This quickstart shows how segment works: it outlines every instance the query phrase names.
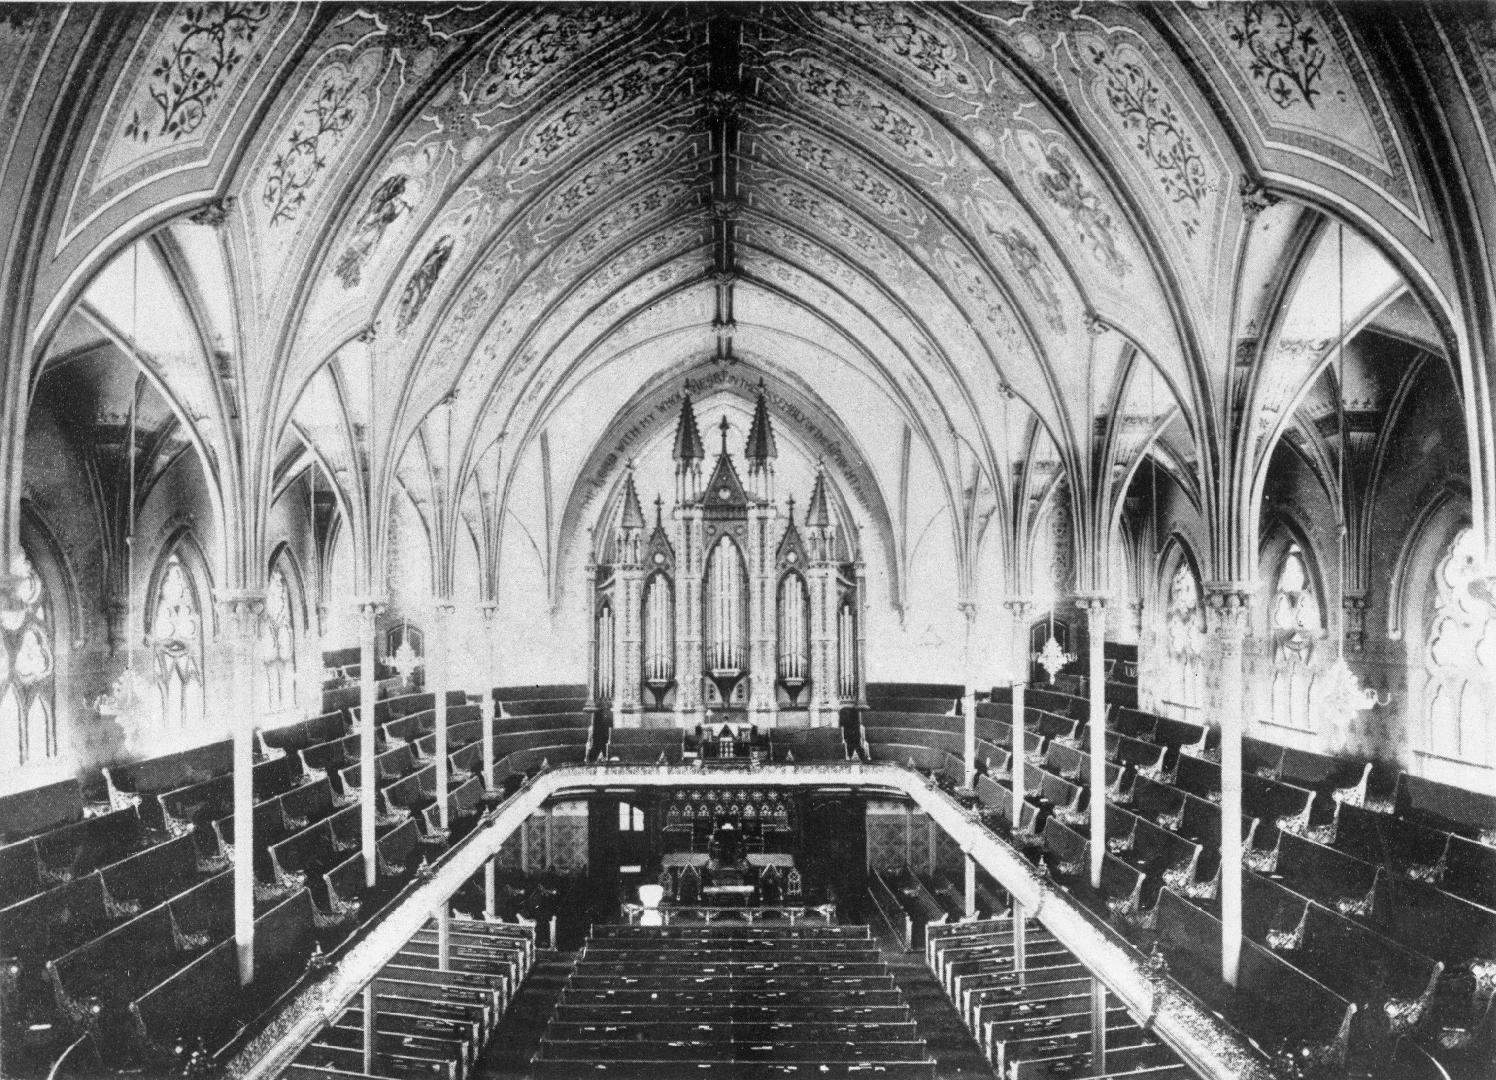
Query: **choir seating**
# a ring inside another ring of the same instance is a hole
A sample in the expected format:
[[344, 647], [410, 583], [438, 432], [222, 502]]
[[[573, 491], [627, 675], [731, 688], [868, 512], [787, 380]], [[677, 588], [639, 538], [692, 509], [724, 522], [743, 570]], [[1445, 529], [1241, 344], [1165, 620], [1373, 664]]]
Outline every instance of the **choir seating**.
[[685, 751], [685, 735], [682, 729], [672, 727], [659, 729], [641, 728], [615, 728], [610, 732], [606, 749], [603, 754], [604, 760], [615, 761], [624, 764], [654, 764], [662, 760], [668, 764], [679, 764], [683, 759]]
[[821, 727], [817, 728], [775, 728], [768, 733], [770, 760], [781, 762], [817, 762], [846, 760], [847, 755], [846, 744], [842, 730], [838, 727]]
[[866, 927], [717, 925], [596, 927], [576, 963], [546, 1029], [529, 1075], [544, 1078], [589, 1075], [654, 1078], [682, 1074], [746, 1078], [794, 1075], [847, 1077], [871, 1074], [896, 1079], [934, 1077], [935, 1064]]

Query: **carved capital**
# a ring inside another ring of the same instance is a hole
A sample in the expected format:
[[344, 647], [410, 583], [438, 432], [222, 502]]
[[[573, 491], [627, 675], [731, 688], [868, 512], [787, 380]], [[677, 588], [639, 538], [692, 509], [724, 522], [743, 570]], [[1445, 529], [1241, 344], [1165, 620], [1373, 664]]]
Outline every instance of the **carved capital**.
[[1277, 195], [1269, 191], [1262, 181], [1242, 174], [1238, 185], [1243, 215], [1249, 222], [1255, 219], [1260, 213], [1278, 203], [1280, 199]]
[[978, 606], [976, 602], [971, 600], [960, 600], [956, 605], [958, 610], [968, 622], [972, 622], [976, 619], [978, 612]]
[[1104, 630], [1107, 613], [1108, 598], [1104, 594], [1094, 593], [1086, 593], [1075, 596], [1075, 606], [1086, 614], [1090, 633], [1095, 638], [1104, 636]]
[[1034, 601], [1026, 598], [1011, 598], [1003, 601], [1003, 605], [1011, 614], [1013, 618], [1021, 622], [1026, 622], [1036, 606]]
[[374, 324], [370, 324], [360, 331], [356, 338], [357, 341], [362, 344], [371, 344], [377, 339], [377, 328]]
[[212, 200], [190, 214], [189, 219], [193, 224], [217, 228], [222, 227], [227, 221], [230, 214], [234, 208], [236, 200], [234, 196], [229, 195]]
[[1206, 582], [1203, 587], [1208, 629], [1221, 643], [1234, 643], [1239, 646], [1248, 634], [1249, 628], [1248, 618], [1253, 593], [1250, 585], [1242, 582]]
[[1088, 312], [1085, 317], [1084, 324], [1088, 334], [1094, 337], [1099, 337], [1112, 329], [1111, 325], [1095, 312]]
[[711, 204], [711, 212], [713, 217], [719, 220], [735, 220], [740, 216], [742, 208], [742, 201], [735, 199], [714, 199]]
[[478, 605], [480, 613], [486, 630], [496, 628], [498, 622], [499, 604], [495, 601], [483, 601]]

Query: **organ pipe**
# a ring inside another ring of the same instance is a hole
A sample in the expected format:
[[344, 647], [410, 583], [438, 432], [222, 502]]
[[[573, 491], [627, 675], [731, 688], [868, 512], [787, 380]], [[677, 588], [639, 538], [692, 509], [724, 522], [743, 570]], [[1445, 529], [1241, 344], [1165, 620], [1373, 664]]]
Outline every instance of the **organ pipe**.
[[737, 547], [725, 535], [715, 547], [712, 558], [709, 585], [712, 620], [710, 646], [712, 665], [715, 670], [741, 670], [743, 645], [740, 614], [742, 610], [742, 575]]
[[839, 691], [842, 700], [855, 700], [857, 691], [856, 656], [857, 642], [854, 611], [849, 603], [845, 603], [840, 607], [838, 633], [840, 684]]
[[669, 582], [663, 575], [657, 574], [651, 578], [646, 590], [645, 609], [645, 680], [652, 682], [666, 682], [674, 677], [674, 623]]
[[808, 629], [805, 615], [806, 605], [806, 593], [804, 581], [798, 574], [792, 573], [784, 578], [780, 591], [780, 611], [779, 628], [780, 658], [779, 663], [781, 677], [787, 679], [805, 679], [808, 666]]
[[600, 699], [612, 702], [614, 687], [614, 646], [613, 619], [611, 607], [604, 605], [598, 615], [598, 665], [597, 680]]

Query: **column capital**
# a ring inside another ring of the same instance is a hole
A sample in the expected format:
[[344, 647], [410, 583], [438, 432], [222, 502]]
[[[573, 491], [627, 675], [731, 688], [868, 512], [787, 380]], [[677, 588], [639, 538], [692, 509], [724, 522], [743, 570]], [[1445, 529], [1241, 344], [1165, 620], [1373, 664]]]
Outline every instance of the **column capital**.
[[1110, 598], [1105, 594], [1097, 592], [1084, 592], [1075, 594], [1074, 601], [1077, 608], [1086, 612], [1104, 611]]
[[1023, 597], [1011, 597], [1003, 600], [1003, 607], [1009, 611], [1016, 618], [1025, 618], [1036, 606], [1034, 599]]
[[972, 600], [967, 599], [958, 601], [956, 605], [957, 609], [964, 617], [969, 622], [974, 621], [978, 614], [978, 606], [976, 602]]
[[245, 589], [215, 589], [214, 601], [217, 609], [225, 618], [257, 617], [263, 614], [267, 595], [263, 590]]
[[367, 616], [377, 616], [383, 613], [386, 607], [386, 601], [381, 597], [355, 597], [352, 602], [360, 615]]
[[456, 604], [451, 598], [436, 598], [432, 604], [432, 612], [435, 617], [444, 619], [449, 618], [455, 614], [456, 610]]
[[1235, 581], [1214, 581], [1203, 583], [1203, 597], [1210, 629], [1219, 637], [1245, 638], [1249, 630], [1248, 617], [1255, 589], [1250, 583]]
[[481, 601], [478, 605], [478, 609], [485, 623], [490, 624], [495, 621], [499, 611], [499, 602], [492, 600]]

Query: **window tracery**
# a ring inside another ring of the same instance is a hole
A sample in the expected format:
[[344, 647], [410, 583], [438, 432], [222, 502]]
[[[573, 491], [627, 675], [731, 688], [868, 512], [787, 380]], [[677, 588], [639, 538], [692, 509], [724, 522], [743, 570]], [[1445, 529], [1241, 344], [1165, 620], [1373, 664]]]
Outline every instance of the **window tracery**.
[[1479, 541], [1472, 529], [1464, 529], [1454, 539], [1435, 571], [1436, 605], [1427, 639], [1429, 643], [1427, 661], [1431, 676], [1426, 692], [1428, 749], [1440, 755], [1484, 765], [1490, 760], [1487, 720], [1496, 710], [1496, 605], [1481, 587]]
[[203, 716], [203, 642], [201, 610], [196, 590], [178, 552], [173, 550], [168, 556], [157, 590], [150, 628], [150, 642], [158, 690], [159, 722], [169, 729], [180, 729], [195, 725]]
[[58, 756], [58, 740], [56, 724], [52, 609], [44, 583], [23, 551], [14, 572], [18, 579], [13, 594], [0, 609], [0, 735], [4, 740], [5, 751], [0, 754], [0, 767], [19, 767]]
[[1290, 544], [1277, 577], [1270, 609], [1271, 632], [1273, 648], [1272, 701], [1272, 723], [1309, 731], [1312, 727], [1312, 719], [1308, 705], [1315, 642], [1322, 634], [1320, 606], [1302, 549], [1296, 544]]
[[267, 709], [272, 712], [292, 708], [296, 702], [296, 644], [294, 612], [289, 585], [283, 570], [278, 566], [271, 571], [266, 598], [265, 623], [267, 638], [264, 660], [267, 671]]
[[1169, 662], [1168, 699], [1164, 704], [1174, 706], [1189, 717], [1202, 706], [1202, 677], [1205, 625], [1200, 586], [1188, 561], [1181, 561], [1170, 581], [1165, 625], [1167, 654]]

